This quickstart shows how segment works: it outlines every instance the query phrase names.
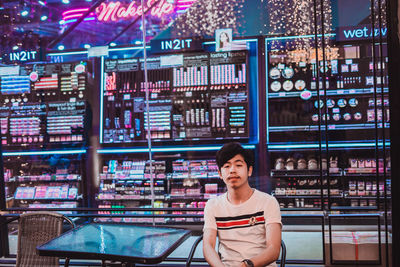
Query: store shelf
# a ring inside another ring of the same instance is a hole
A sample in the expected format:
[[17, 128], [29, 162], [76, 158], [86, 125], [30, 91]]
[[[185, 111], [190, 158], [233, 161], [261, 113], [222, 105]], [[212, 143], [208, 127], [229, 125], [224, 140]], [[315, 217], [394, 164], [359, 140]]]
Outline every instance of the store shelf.
[[[320, 145], [319, 143], [298, 143], [292, 142], [290, 143], [271, 143], [267, 144], [269, 150], [278, 152], [283, 151], [298, 149], [302, 150], [306, 149], [319, 149]], [[375, 141], [367, 141], [361, 142], [330, 142], [327, 146], [331, 149], [337, 149], [360, 148], [364, 148], [368, 149], [375, 148], [377, 144]], [[390, 141], [385, 141], [385, 145], [388, 149], [390, 146]], [[321, 147], [323, 150], [326, 146], [325, 142], [321, 143]], [[379, 140], [378, 145], [379, 147], [383, 146], [383, 142]]]
[[[301, 170], [277, 170], [273, 169], [275, 170], [271, 170], [271, 176], [278, 178], [281, 177], [305, 177], [303, 176], [312, 177], [318, 177], [321, 175], [321, 171], [319, 170], [307, 170], [309, 169]], [[341, 170], [338, 172], [329, 172], [330, 176], [339, 176], [343, 175]], [[322, 170], [322, 175], [326, 175], [328, 174], [327, 170]]]
[[[317, 131], [321, 130], [322, 131], [326, 129], [325, 125], [323, 123], [320, 127], [317, 125], [309, 125], [287, 126], [269, 126], [269, 132], [280, 132], [301, 131]], [[375, 123], [362, 123], [360, 124], [328, 124], [328, 130], [358, 130], [375, 129], [376, 127]], [[390, 127], [390, 123], [385, 123], [384, 125], [385, 129]], [[382, 128], [382, 123], [378, 123], [377, 127], [380, 129]]]
[[63, 154], [63, 155], [70, 154], [85, 154], [87, 151], [84, 149], [76, 149], [74, 150], [51, 150], [47, 151], [43, 150], [39, 151], [13, 151], [3, 152], [3, 156], [21, 156], [40, 155], [44, 155]]
[[[173, 146], [167, 147], [169, 146], [159, 147], [152, 147], [151, 150], [153, 152], [176, 152], [199, 151], [217, 151], [223, 146], [221, 145], [215, 145], [205, 146], [197, 145], [195, 146]], [[142, 147], [144, 148], [121, 149], [112, 148], [106, 149], [99, 149], [98, 148], [97, 153], [102, 154], [109, 154], [132, 153], [144, 153], [149, 152], [149, 148]], [[251, 144], [247, 144], [249, 145], [244, 145], [242, 146], [246, 149], [255, 149], [256, 146]]]
[[14, 200], [25, 201], [77, 201], [81, 199], [82, 199], [82, 195], [80, 195], [73, 199], [57, 198], [36, 198], [32, 199], [22, 198], [15, 198], [14, 196]]
[[[150, 201], [151, 199], [151, 195], [146, 196], [144, 195], [120, 195], [112, 193], [106, 195], [111, 195], [115, 196], [113, 198], [109, 197], [102, 198], [96, 197], [96, 200], [103, 201], [131, 201], [146, 200]], [[166, 196], [162, 195], [155, 195], [155, 200], [164, 200]]]
[[[327, 90], [327, 96], [333, 96], [352, 95], [369, 94], [373, 94], [374, 92], [374, 88], [360, 88], [356, 89], [338, 89], [334, 90], [330, 89]], [[296, 97], [300, 97], [302, 91], [294, 91], [290, 92], [284, 92], [268, 93], [268, 98], [285, 98]], [[311, 91], [313, 97], [317, 96], [317, 91]], [[324, 95], [324, 91], [320, 89], [320, 95], [322, 96]], [[381, 94], [381, 89], [377, 88], [376, 92]], [[388, 88], [384, 88], [384, 93], [388, 93]]]

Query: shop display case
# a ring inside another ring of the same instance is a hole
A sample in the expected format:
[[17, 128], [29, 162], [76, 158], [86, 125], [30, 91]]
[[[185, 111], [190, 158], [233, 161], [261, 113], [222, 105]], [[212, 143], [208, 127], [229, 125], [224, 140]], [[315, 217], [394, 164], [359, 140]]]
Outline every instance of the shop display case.
[[[150, 126], [152, 142], [157, 143], [173, 142], [177, 144], [187, 144], [191, 142], [216, 143], [226, 139], [248, 141], [250, 136], [249, 129], [249, 120], [245, 120], [249, 113], [248, 58], [247, 51], [207, 53], [184, 54], [153, 57], [148, 59], [148, 87], [150, 92], [149, 107]], [[132, 59], [106, 60], [104, 68], [104, 88], [102, 88], [102, 112], [101, 141], [105, 146], [110, 145], [140, 146], [146, 144], [147, 122], [145, 97], [144, 64], [137, 57]]]
[[74, 208], [87, 206], [85, 193], [85, 176], [84, 169], [85, 155], [84, 151], [67, 154], [54, 151], [47, 154], [31, 155], [7, 153], [3, 156], [4, 173], [7, 208]]
[[[172, 154], [167, 152], [154, 154], [154, 159], [152, 163], [153, 169], [154, 195], [154, 207], [159, 208], [204, 208], [205, 204], [207, 200], [224, 192], [225, 188], [224, 182], [219, 177], [218, 172], [218, 168], [215, 161], [215, 150], [202, 152], [191, 151]], [[149, 170], [150, 164], [146, 154], [130, 153], [125, 153], [124, 155], [114, 154], [102, 154], [102, 167], [98, 179], [100, 183], [99, 190], [96, 199], [99, 208], [118, 208], [151, 207], [151, 182]], [[181, 222], [183, 218], [160, 218], [159, 223], [175, 222]], [[124, 218], [123, 221], [141, 221], [149, 219]], [[186, 218], [185, 222], [195, 221], [194, 219]], [[179, 212], [174, 211], [175, 214], [185, 214], [185, 211]], [[129, 214], [128, 210], [123, 214]]]
[[90, 66], [87, 62], [82, 62], [51, 64], [30, 64], [18, 66], [0, 68], [0, 102], [1, 142], [3, 154], [4, 178], [6, 193], [7, 208], [72, 208], [87, 206], [85, 172], [85, 156], [90, 124], [90, 112], [87, 101], [90, 90], [89, 78]]
[[[249, 116], [258, 104], [253, 105], [256, 93], [250, 93], [250, 87], [257, 83], [249, 73], [251, 68], [257, 67], [249, 62], [254, 62], [254, 51], [214, 52], [205, 52], [152, 56], [148, 58], [149, 113], [153, 160], [154, 208], [203, 208], [208, 199], [224, 192], [225, 188], [223, 181], [219, 177], [214, 155], [222, 144], [229, 141], [239, 141], [254, 149], [255, 145], [248, 145], [254, 138], [257, 129], [252, 129], [252, 125], [257, 123], [256, 118]], [[99, 186], [96, 200], [98, 208], [120, 208], [151, 207], [151, 185], [148, 149], [143, 149], [147, 144], [147, 123], [144, 66], [143, 60], [138, 58], [108, 59], [104, 61], [103, 86], [101, 92], [101, 111], [100, 142], [103, 148], [98, 151], [102, 159], [98, 178]], [[194, 218], [177, 218], [160, 218], [158, 222], [165, 223], [169, 222], [184, 223], [196, 222]], [[123, 221], [151, 221], [151, 218], [133, 218], [125, 217]], [[139, 214], [144, 212], [121, 211], [125, 214], [134, 213]], [[191, 211], [175, 212], [173, 214], [185, 214]]]
[[[273, 192], [283, 209], [306, 209], [310, 210], [333, 209], [366, 209], [375, 210], [383, 207], [382, 199], [390, 196], [390, 172], [389, 143], [382, 140], [388, 140], [390, 123], [388, 94], [387, 57], [379, 58], [373, 57], [369, 43], [354, 45], [349, 44], [343, 45], [335, 41], [335, 34], [329, 34], [325, 36], [327, 44], [325, 48], [324, 59], [321, 50], [316, 61], [315, 46], [322, 41], [311, 36], [286, 37], [266, 39], [267, 89], [267, 140]], [[307, 50], [297, 48], [308, 42], [311, 49]]]

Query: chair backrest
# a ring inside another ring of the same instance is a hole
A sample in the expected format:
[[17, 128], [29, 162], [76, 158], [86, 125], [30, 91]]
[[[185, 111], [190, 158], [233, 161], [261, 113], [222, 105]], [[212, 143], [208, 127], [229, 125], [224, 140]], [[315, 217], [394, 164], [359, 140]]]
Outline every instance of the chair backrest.
[[72, 221], [63, 215], [58, 213], [42, 211], [44, 212], [34, 212], [22, 214], [19, 219], [18, 235], [17, 256], [16, 265], [17, 267], [22, 266], [30, 267], [35, 266], [59, 266], [59, 258], [51, 257], [37, 256], [36, 247], [45, 243], [58, 236], [62, 233], [63, 223], [65, 220], [70, 223], [73, 227], [74, 225]]
[[[186, 267], [190, 267], [193, 259], [193, 257], [197, 247], [202, 240], [203, 239], [203, 235], [201, 235], [197, 237], [197, 238], [194, 242], [187, 258], [186, 263]], [[281, 255], [280, 260], [278, 260], [280, 263], [280, 267], [285, 267], [286, 261], [286, 246], [283, 240], [281, 240]]]
[[283, 240], [281, 240], [281, 252], [280, 263], [280, 267], [285, 267], [286, 261], [286, 246]]

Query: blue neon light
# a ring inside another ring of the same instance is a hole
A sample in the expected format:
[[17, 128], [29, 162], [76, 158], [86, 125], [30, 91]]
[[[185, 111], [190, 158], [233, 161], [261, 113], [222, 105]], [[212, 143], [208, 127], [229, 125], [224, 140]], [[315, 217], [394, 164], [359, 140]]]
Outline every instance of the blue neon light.
[[[175, 152], [196, 151], [215, 151], [219, 150], [222, 146], [222, 145], [218, 146], [205, 146], [183, 147], [153, 147], [151, 150], [153, 152]], [[149, 150], [148, 148], [133, 148], [131, 149], [99, 149], [98, 148], [97, 153], [102, 154], [108, 154], [127, 153], [139, 153], [148, 152]], [[255, 149], [256, 145], [243, 145], [244, 148], [249, 149]]]
[[50, 56], [57, 56], [72, 55], [86, 54], [88, 53], [87, 49], [86, 51], [78, 51], [70, 52], [66, 52], [50, 53], [46, 55]]
[[[72, 23], [77, 21], [77, 19], [70, 19], [72, 20], [67, 20], [62, 24], [65, 24]], [[93, 17], [88, 17], [90, 18], [85, 18], [84, 21], [92, 21], [96, 19]]]
[[35, 155], [41, 155], [60, 154], [85, 154], [86, 152], [86, 150], [56, 150], [52, 151], [27, 151], [9, 152], [3, 152], [3, 156], [16, 156]]
[[100, 84], [100, 128], [99, 139], [100, 145], [103, 141], [103, 112], [104, 114], [103, 107], [103, 101], [104, 95], [103, 97], [104, 91], [104, 56], [101, 57], [101, 61]]
[[[137, 46], [139, 47], [130, 47], [114, 48], [109, 48], [109, 51], [113, 52], [116, 51], [134, 50], [141, 50], [144, 48], [141, 46]], [[146, 49], [150, 49], [152, 47], [150, 46], [146, 46]]]
[[[46, 55], [51, 56], [58, 56], [75, 55], [84, 54], [88, 54], [88, 52], [87, 50], [83, 50], [84, 51], [61, 52], [49, 53]], [[109, 51], [113, 52], [117, 51], [134, 50], [140, 50], [144, 48], [141, 46], [139, 47], [133, 47], [115, 48], [109, 48]], [[150, 46], [146, 46], [146, 49], [150, 49], [151, 48]]]
[[[241, 41], [252, 42], [256, 41], [255, 42], [259, 41], [256, 39], [238, 39], [233, 41]], [[215, 45], [216, 42], [214, 41], [210, 41], [206, 42], [203, 42], [203, 45]]]
[[[315, 148], [319, 148], [319, 144], [318, 143], [315, 143], [311, 144], [279, 144], [281, 145], [268, 144], [268, 149], [272, 150], [289, 149], [296, 149]], [[328, 147], [333, 148], [344, 148], [353, 147], [351, 148], [358, 147], [374, 147], [376, 146], [376, 142], [367, 142], [363, 143], [332, 143], [328, 144]], [[385, 147], [390, 147], [390, 141], [385, 142]], [[382, 146], [384, 142], [378, 142], [378, 146]], [[321, 147], [325, 147], [325, 144], [322, 144]]]

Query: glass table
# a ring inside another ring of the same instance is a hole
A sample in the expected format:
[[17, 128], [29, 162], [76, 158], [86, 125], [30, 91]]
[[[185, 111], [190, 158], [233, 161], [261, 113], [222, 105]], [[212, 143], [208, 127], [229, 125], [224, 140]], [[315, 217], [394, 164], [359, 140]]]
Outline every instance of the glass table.
[[75, 259], [96, 259], [104, 261], [110, 260], [127, 263], [133, 266], [135, 263], [150, 264], [156, 264], [161, 262], [181, 244], [191, 234], [191, 230], [163, 227], [142, 226], [127, 224], [105, 223], [91, 223], [77, 227], [36, 248], [40, 256], [46, 256], [63, 257]]

